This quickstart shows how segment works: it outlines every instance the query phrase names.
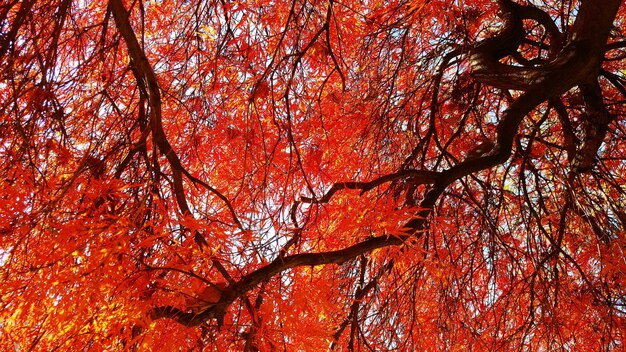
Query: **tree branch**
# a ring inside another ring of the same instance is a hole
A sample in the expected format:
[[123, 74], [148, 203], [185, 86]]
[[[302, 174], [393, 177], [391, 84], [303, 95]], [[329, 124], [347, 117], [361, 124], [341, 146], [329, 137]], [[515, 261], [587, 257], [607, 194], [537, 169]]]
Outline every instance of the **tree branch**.
[[[120, 0], [110, 0], [109, 5], [116, 24], [127, 46], [132, 65], [137, 73], [137, 80], [144, 83], [147, 88], [148, 100], [150, 108], [150, 121], [153, 137], [162, 155], [166, 156], [172, 170], [173, 189], [179, 209], [183, 215], [192, 215], [186, 199], [182, 176], [185, 175], [198, 184], [198, 179], [191, 176], [183, 166], [178, 156], [169, 142], [163, 129], [161, 109], [162, 104], [159, 85], [155, 73], [139, 43], [129, 21], [129, 14]], [[221, 200], [225, 202], [236, 224], [241, 228], [243, 228], [227, 198], [208, 184], [201, 181], [201, 185], [218, 196]], [[209, 244], [197, 231], [193, 236], [201, 249]]]

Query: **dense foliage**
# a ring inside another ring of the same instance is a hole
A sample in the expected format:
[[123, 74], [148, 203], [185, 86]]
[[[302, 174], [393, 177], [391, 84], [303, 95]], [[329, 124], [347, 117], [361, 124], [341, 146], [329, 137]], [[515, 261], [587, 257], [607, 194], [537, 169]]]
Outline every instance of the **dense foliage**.
[[2, 0], [0, 11], [0, 350], [238, 350], [251, 351], [392, 350], [441, 351], [476, 350], [591, 351], [626, 350], [626, 7], [618, 0], [449, 1], [437, 0], [284, 1], [172, 0]]

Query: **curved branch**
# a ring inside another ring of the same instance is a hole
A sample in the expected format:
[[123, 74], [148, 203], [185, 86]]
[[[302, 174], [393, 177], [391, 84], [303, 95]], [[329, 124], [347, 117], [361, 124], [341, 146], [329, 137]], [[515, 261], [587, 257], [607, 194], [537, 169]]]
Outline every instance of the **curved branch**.
[[[568, 60], [572, 56], [580, 56], [584, 50], [588, 54], [602, 48], [606, 42], [606, 37], [619, 3], [613, 0], [613, 4], [607, 4], [608, 11], [593, 9], [588, 5], [586, 11], [594, 13], [589, 17], [599, 18], [599, 25], [582, 21], [579, 16], [576, 22], [580, 28], [575, 32], [580, 34], [572, 40], [569, 47], [563, 47], [563, 37], [558, 28], [547, 13], [533, 6], [522, 6], [507, 0], [503, 0], [501, 4], [504, 27], [498, 34], [479, 43], [470, 54], [470, 63], [473, 77], [483, 83], [502, 89], [510, 89], [526, 91], [545, 80], [548, 75]], [[534, 67], [527, 67], [513, 66], [501, 63], [500, 60], [508, 55], [515, 55], [518, 47], [524, 39], [523, 19], [533, 19], [542, 25], [546, 30], [550, 39], [550, 57], [555, 59], [548, 63]], [[600, 35], [586, 33], [586, 31], [599, 31]], [[586, 46], [598, 44], [602, 45], [598, 48], [591, 48]], [[605, 20], [611, 18], [607, 25]], [[604, 38], [602, 42], [599, 38]]]
[[[153, 137], [162, 155], [166, 156], [172, 170], [173, 190], [179, 208], [183, 215], [192, 214], [186, 199], [183, 183], [183, 175], [187, 176], [194, 182], [198, 183], [198, 179], [190, 175], [188, 171], [184, 168], [178, 156], [169, 142], [163, 128], [161, 109], [162, 104], [159, 84], [153, 69], [140, 45], [129, 20], [129, 14], [120, 0], [110, 0], [109, 5], [116, 24], [127, 46], [132, 65], [137, 73], [137, 80], [144, 84], [147, 88], [148, 101], [150, 108], [150, 121]], [[208, 184], [202, 182], [201, 185], [216, 195], [225, 202], [238, 227], [243, 228], [228, 199]], [[200, 248], [209, 245], [199, 233], [195, 233], [194, 237]]]
[[360, 190], [364, 193], [385, 183], [405, 178], [410, 178], [414, 179], [416, 184], [429, 184], [435, 182], [439, 174], [438, 172], [422, 170], [405, 170], [386, 175], [369, 182], [355, 182], [351, 181], [335, 183], [321, 198], [307, 197], [300, 197], [300, 203], [321, 204], [329, 202], [336, 192], [345, 189], [356, 189]]
[[558, 27], [550, 16], [544, 11], [532, 5], [525, 6], [520, 6], [519, 8], [522, 19], [533, 19], [544, 27], [550, 40], [549, 58], [553, 59], [563, 47], [564, 38]]
[[[150, 317], [154, 319], [165, 318], [171, 318], [186, 326], [197, 326], [212, 318], [220, 319], [230, 304], [260, 283], [269, 279], [279, 273], [292, 268], [303, 266], [314, 266], [332, 264], [340, 264], [376, 249], [402, 244], [410, 237], [408, 234], [400, 236], [379, 236], [371, 238], [340, 250], [315, 253], [308, 253], [296, 254], [280, 258], [246, 275], [235, 284], [224, 291], [220, 301], [197, 314], [185, 312], [178, 308], [170, 306], [155, 307], [150, 312]], [[426, 219], [420, 219], [425, 225]]]

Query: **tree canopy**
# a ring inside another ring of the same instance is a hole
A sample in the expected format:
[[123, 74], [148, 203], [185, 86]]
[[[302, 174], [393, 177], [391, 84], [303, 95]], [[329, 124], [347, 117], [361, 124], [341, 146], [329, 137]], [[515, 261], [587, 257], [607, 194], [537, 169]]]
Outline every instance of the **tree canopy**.
[[447, 1], [439, 0], [280, 1], [176, 0], [4, 0], [0, 6], [0, 323], [0, 350], [220, 350], [246, 351], [397, 350], [452, 351], [465, 350], [614, 351], [626, 349], [626, 8], [620, 0]]

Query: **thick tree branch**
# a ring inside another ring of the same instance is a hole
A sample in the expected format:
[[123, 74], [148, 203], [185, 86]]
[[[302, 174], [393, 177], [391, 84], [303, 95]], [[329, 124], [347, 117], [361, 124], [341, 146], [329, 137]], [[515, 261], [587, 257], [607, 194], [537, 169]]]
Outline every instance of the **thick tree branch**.
[[336, 192], [345, 189], [357, 189], [366, 192], [383, 184], [386, 183], [401, 179], [409, 178], [413, 179], [416, 184], [426, 184], [433, 183], [437, 179], [438, 173], [436, 172], [421, 170], [403, 170], [392, 174], [386, 175], [369, 182], [342, 182], [336, 183], [328, 190], [324, 196], [318, 199], [309, 197], [301, 197], [300, 203], [322, 204], [327, 202], [331, 199]]
[[[161, 153], [166, 156], [172, 170], [173, 189], [179, 209], [183, 215], [190, 215], [191, 211], [187, 203], [183, 183], [183, 175], [187, 176], [194, 182], [198, 183], [198, 179], [191, 176], [183, 166], [178, 156], [169, 142], [163, 128], [162, 119], [162, 105], [160, 89], [155, 73], [139, 43], [129, 20], [129, 14], [120, 0], [110, 0], [109, 5], [117, 26], [127, 46], [129, 55], [131, 59], [131, 64], [138, 75], [137, 79], [147, 88], [148, 100], [150, 108], [150, 122], [153, 137]], [[242, 229], [242, 226], [236, 215], [232, 206], [226, 197], [212, 187], [202, 181], [201, 185], [225, 202], [236, 224]], [[209, 246], [201, 234], [195, 233], [194, 238], [200, 247]]]
[[[599, 63], [603, 58], [609, 32], [620, 2], [615, 0], [609, 1], [600, 6], [595, 2], [590, 0], [582, 2], [579, 13], [574, 24], [574, 32], [572, 38], [554, 60], [546, 64], [533, 67], [521, 67], [502, 64], [499, 60], [513, 53], [522, 41], [525, 34], [523, 29], [522, 20], [531, 18], [541, 22], [552, 37], [551, 51], [559, 50], [562, 39], [558, 31], [551, 25], [546, 24], [549, 19], [538, 10], [528, 6], [523, 7], [508, 0], [503, 0], [501, 4], [504, 27], [498, 34], [480, 43], [470, 54], [470, 59], [473, 76], [481, 82], [499, 88], [520, 90], [527, 91], [554, 77], [554, 72], [565, 66], [576, 66], [575, 77], [586, 75], [586, 82], [597, 76], [599, 68]], [[574, 61], [578, 61], [585, 65], [574, 65]], [[571, 80], [567, 80], [567, 86], [571, 86]]]

